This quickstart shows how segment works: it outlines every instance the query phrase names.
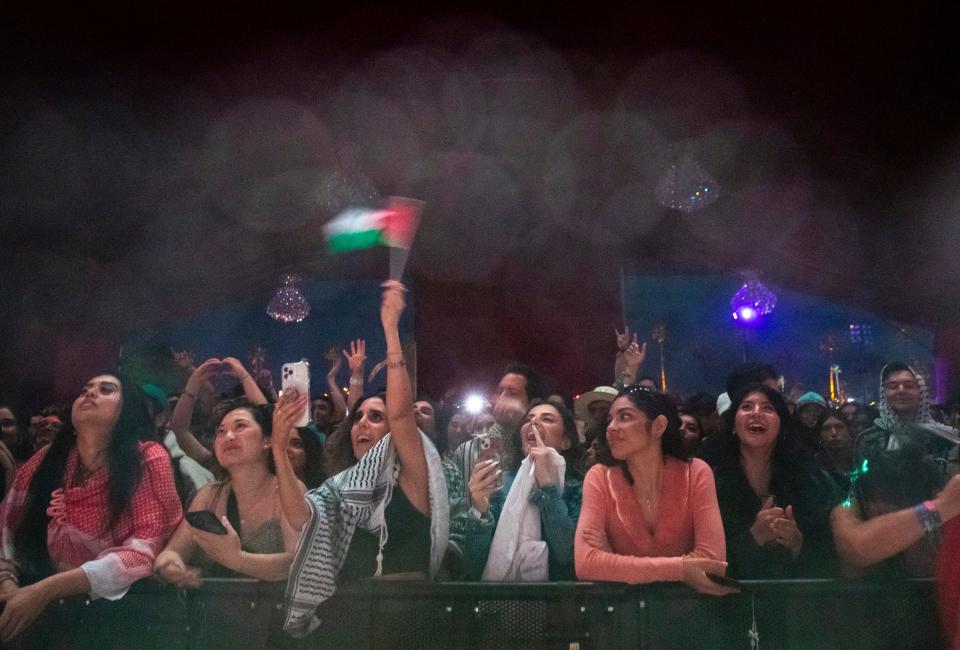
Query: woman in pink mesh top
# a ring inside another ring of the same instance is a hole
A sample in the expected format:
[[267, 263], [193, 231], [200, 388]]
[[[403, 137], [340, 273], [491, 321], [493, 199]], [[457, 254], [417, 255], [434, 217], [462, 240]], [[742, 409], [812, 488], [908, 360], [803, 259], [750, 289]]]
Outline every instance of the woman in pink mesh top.
[[701, 594], [723, 595], [734, 591], [709, 579], [707, 573], [722, 575], [726, 570], [724, 534], [711, 470], [703, 461], [684, 457], [678, 410], [664, 395], [634, 384], [623, 390], [611, 405], [609, 426], [600, 435], [599, 463], [591, 468], [584, 479], [582, 508], [575, 539], [576, 574], [582, 580], [624, 582], [633, 584], [666, 581], [683, 581]]

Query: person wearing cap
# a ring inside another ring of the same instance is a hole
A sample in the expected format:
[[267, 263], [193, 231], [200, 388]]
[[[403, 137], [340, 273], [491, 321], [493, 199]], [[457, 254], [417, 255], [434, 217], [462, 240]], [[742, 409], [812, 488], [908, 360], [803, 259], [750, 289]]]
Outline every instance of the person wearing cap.
[[799, 440], [811, 450], [819, 449], [820, 433], [820, 424], [828, 412], [828, 405], [825, 399], [816, 392], [810, 391], [800, 396], [795, 402], [794, 419], [795, 430]]

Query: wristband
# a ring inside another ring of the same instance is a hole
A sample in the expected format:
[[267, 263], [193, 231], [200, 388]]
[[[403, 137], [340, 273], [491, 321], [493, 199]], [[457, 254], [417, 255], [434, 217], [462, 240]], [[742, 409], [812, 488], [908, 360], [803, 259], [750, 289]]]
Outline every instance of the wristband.
[[936, 544], [939, 544], [940, 538], [940, 532], [942, 524], [940, 515], [932, 501], [926, 501], [914, 507], [914, 512], [922, 529], [925, 536]]
[[406, 361], [402, 359], [398, 361], [388, 361], [385, 366], [389, 369], [397, 369], [402, 368], [406, 366]]
[[183, 392], [182, 390], [181, 396], [187, 397], [195, 401], [197, 400], [197, 395], [184, 390]]
[[362, 385], [363, 381], [362, 377], [358, 378], [359, 377], [351, 377], [349, 380], [349, 384], [352, 385]]

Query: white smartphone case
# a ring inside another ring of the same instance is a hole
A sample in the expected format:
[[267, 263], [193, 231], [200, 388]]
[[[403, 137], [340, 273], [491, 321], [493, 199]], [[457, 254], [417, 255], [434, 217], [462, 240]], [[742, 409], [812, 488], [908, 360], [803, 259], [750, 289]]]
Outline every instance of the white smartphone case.
[[308, 399], [300, 418], [295, 422], [295, 426], [300, 427], [306, 426], [310, 423], [311, 417], [310, 403], [309, 399], [310, 377], [309, 363], [304, 360], [298, 362], [283, 364], [282, 369], [281, 382], [282, 392], [287, 392], [290, 388], [295, 389], [298, 395], [302, 396], [306, 395]]

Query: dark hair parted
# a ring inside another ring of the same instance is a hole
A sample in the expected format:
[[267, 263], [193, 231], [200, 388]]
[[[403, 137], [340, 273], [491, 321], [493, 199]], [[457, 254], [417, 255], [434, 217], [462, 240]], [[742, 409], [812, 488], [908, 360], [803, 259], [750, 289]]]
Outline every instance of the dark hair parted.
[[775, 459], [779, 458], [783, 453], [800, 453], [805, 456], [810, 455], [803, 452], [803, 448], [797, 444], [793, 421], [784, 397], [780, 392], [760, 383], [753, 383], [742, 387], [732, 396], [730, 408], [724, 413], [724, 419], [727, 432], [723, 457], [728, 458], [739, 458], [740, 440], [735, 431], [735, 416], [742, 403], [750, 394], [761, 393], [771, 402], [779, 418], [780, 427], [774, 452]]
[[761, 384], [765, 381], [772, 379], [779, 380], [779, 375], [775, 367], [770, 364], [749, 362], [736, 366], [727, 378], [726, 387], [726, 392], [731, 398], [746, 386], [757, 384]]
[[377, 398], [385, 402], [385, 393], [377, 393], [362, 397], [355, 405], [353, 409], [345, 419], [341, 422], [327, 439], [324, 449], [324, 464], [327, 477], [331, 477], [352, 466], [359, 460], [355, 456], [353, 450], [351, 432], [353, 426], [360, 418], [360, 406], [370, 399]]
[[[121, 409], [113, 430], [106, 461], [108, 489], [109, 516], [103, 520], [105, 530], [115, 526], [126, 509], [143, 473], [143, 456], [139, 446], [140, 441], [154, 440], [155, 435], [147, 407], [147, 398], [135, 382], [117, 374], [103, 373], [116, 377], [120, 383]], [[28, 487], [24, 515], [16, 525], [14, 545], [25, 574], [42, 577], [53, 572], [47, 548], [47, 531], [49, 520], [47, 512], [53, 491], [62, 487], [69, 454], [76, 447], [77, 435], [73, 420], [67, 420], [55, 436]]]
[[[216, 410], [218, 414], [214, 421], [213, 429], [215, 433], [225, 417], [230, 413], [237, 410], [244, 410], [248, 412], [259, 427], [263, 435], [269, 438], [272, 434], [272, 421], [274, 405], [268, 404], [255, 404], [244, 398], [226, 400], [219, 405]], [[220, 466], [218, 460], [213, 472], [222, 482], [230, 475], [226, 469]], [[275, 474], [276, 470], [272, 453], [267, 453], [267, 466], [271, 474]]]
[[[580, 444], [575, 417], [571, 411], [550, 401], [541, 399], [535, 399], [531, 403], [522, 417], [521, 422], [525, 421], [530, 411], [537, 406], [547, 405], [555, 409], [560, 416], [565, 436], [569, 443], [568, 449], [562, 451], [557, 450], [565, 459], [567, 471], [579, 471], [583, 449]], [[522, 461], [522, 453], [518, 451], [516, 457]], [[520, 435], [518, 434], [517, 444], [521, 444]]]
[[[661, 415], [665, 417], [667, 424], [661, 439], [661, 447], [663, 455], [679, 459], [685, 462], [690, 461], [683, 449], [683, 439], [680, 431], [681, 422], [676, 405], [669, 397], [636, 383], [621, 390], [616, 399], [627, 397], [634, 406], [646, 415], [649, 427], [652, 420]], [[632, 484], [633, 479], [624, 461], [613, 458], [607, 442], [607, 426], [602, 427], [597, 438], [598, 446], [597, 458], [600, 463], [609, 466], [618, 466], [622, 468], [627, 479]]]

